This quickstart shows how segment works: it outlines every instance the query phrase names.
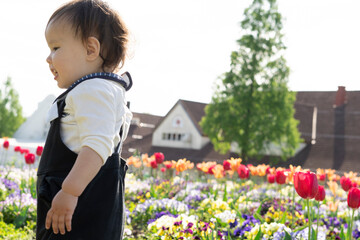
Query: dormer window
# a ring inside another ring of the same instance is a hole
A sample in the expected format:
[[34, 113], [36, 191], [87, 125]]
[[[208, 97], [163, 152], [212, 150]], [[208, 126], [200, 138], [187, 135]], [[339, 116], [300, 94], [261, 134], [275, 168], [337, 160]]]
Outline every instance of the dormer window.
[[181, 133], [163, 133], [162, 136], [162, 140], [175, 141], [182, 141], [184, 138], [185, 134]]

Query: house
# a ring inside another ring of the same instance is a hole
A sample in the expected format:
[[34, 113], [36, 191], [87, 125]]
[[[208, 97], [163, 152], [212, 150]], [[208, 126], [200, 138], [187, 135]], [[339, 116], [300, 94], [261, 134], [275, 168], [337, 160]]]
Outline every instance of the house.
[[53, 95], [48, 95], [45, 99], [38, 104], [38, 107], [34, 113], [29, 117], [26, 120], [17, 130], [14, 134], [14, 138], [27, 141], [44, 141], [47, 135], [48, 130], [50, 126], [49, 122], [47, 120], [47, 114], [52, 104], [56, 97]]
[[220, 161], [238, 155], [230, 153], [223, 155], [218, 153], [214, 150], [213, 146], [209, 140], [202, 131], [199, 122], [205, 113], [204, 110], [206, 104], [191, 101], [179, 100], [168, 113], [165, 117], [156, 116], [147, 114], [134, 113], [132, 123], [126, 140], [124, 143], [122, 157], [129, 157], [135, 153], [146, 153], [151, 154], [155, 152], [163, 152], [167, 160], [177, 160], [181, 158], [186, 158], [194, 162], [211, 161]]
[[[295, 118], [299, 120], [298, 128], [304, 141], [295, 156], [281, 165], [298, 165], [314, 170], [318, 168], [331, 168], [343, 171], [360, 171], [360, 91], [346, 91], [344, 87], [339, 87], [338, 91], [306, 92], [297, 92], [297, 98], [294, 106], [296, 111]], [[186, 158], [196, 163], [204, 161], [215, 161], [220, 162], [231, 157], [239, 157], [234, 153], [220, 154], [214, 150], [213, 146], [200, 127], [199, 123], [204, 114], [206, 104], [202, 103], [184, 100], [179, 100], [164, 117], [147, 114], [134, 113], [134, 116], [128, 137], [124, 144], [122, 156], [128, 157], [136, 153], [146, 153], [163, 152], [167, 160], [176, 160], [180, 158]], [[251, 159], [247, 162], [257, 164], [263, 162], [268, 163], [271, 156], [266, 156], [260, 160]]]

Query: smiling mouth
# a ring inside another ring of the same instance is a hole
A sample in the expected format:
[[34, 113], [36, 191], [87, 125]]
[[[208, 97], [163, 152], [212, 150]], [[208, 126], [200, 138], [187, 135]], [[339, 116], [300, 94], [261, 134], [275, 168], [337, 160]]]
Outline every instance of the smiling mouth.
[[58, 72], [53, 68], [50, 67], [50, 70], [54, 76], [55, 81], [56, 80], [58, 76]]

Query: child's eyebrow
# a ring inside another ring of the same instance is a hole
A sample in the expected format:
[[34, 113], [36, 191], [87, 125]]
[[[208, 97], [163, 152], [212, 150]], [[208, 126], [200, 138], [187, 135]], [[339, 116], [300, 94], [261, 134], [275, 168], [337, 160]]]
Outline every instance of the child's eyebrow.
[[49, 39], [51, 40], [47, 41], [48, 45], [54, 44], [58, 42], [57, 40], [53, 40]]

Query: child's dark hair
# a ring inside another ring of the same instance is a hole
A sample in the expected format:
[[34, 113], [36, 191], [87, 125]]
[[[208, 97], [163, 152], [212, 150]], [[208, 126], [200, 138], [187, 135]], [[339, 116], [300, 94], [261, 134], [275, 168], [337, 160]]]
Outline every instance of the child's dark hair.
[[108, 4], [100, 0], [74, 0], [57, 9], [50, 18], [48, 24], [52, 21], [61, 19], [69, 21], [75, 31], [75, 35], [81, 38], [82, 41], [86, 42], [89, 37], [96, 37], [101, 44], [100, 55], [104, 62], [102, 66], [103, 70], [108, 69], [112, 71], [116, 70], [120, 64], [120, 69], [124, 64], [128, 40], [128, 30], [124, 23], [117, 12], [110, 8]]

